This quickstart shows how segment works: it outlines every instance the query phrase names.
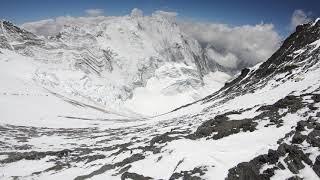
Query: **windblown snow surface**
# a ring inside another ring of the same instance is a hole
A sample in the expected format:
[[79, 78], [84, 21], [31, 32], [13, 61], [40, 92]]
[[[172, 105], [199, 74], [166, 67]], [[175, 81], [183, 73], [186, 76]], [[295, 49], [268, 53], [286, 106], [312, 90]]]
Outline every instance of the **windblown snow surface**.
[[[178, 92], [189, 93], [190, 97], [196, 96], [201, 92], [210, 94], [210, 86], [206, 87], [200, 86], [196, 92], [192, 89], [188, 91], [179, 88], [193, 88], [200, 83], [183, 80], [197, 69], [189, 70], [185, 63], [168, 62], [156, 69], [145, 85], [134, 88], [132, 99], [125, 102], [123, 107], [136, 107], [137, 112], [144, 112], [147, 116], [135, 115], [129, 111], [115, 111], [94, 98], [89, 98], [91, 85], [85, 86], [76, 83], [87, 83], [100, 82], [102, 78], [93, 80], [94, 76], [81, 79], [83, 71], [67, 69], [57, 62], [55, 66], [46, 63], [34, 56], [28, 56], [16, 50], [12, 43], [6, 48], [0, 48], [0, 110], [1, 114], [0, 127], [0, 179], [135, 179], [301, 179], [319, 179], [320, 173], [320, 132], [319, 128], [320, 104], [320, 22], [300, 26], [267, 61], [250, 69], [244, 69], [239, 76], [216, 92], [202, 99], [169, 112], [157, 116], [157, 110], [152, 106], [159, 106], [165, 112], [165, 104], [170, 108], [174, 107], [171, 103], [177, 101], [182, 104], [193, 100], [181, 98], [179, 94], [171, 99], [167, 95], [173, 95]], [[227, 75], [217, 72], [210, 72], [203, 78], [203, 82], [215, 80], [213, 90], [222, 86], [214, 86], [215, 82], [219, 84], [228, 79]], [[87, 87], [86, 91], [78, 91], [78, 87]], [[182, 77], [176, 82], [176, 77]], [[85, 96], [79, 92], [86, 92]], [[158, 105], [151, 102], [163, 104]]]

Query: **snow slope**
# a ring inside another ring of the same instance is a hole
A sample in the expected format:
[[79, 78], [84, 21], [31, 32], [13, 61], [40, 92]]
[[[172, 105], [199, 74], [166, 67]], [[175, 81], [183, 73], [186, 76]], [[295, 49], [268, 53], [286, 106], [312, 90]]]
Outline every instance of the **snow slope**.
[[[0, 74], [1, 76], [0, 81], [1, 85], [0, 89], [1, 95], [0, 101], [1, 113], [1, 123], [26, 126], [30, 125], [38, 127], [87, 127], [96, 123], [94, 121], [88, 122], [79, 122], [72, 119], [64, 118], [70, 116], [75, 116], [85, 118], [101, 119], [108, 118], [116, 119], [125, 117], [115, 114], [109, 113], [101, 107], [101, 110], [97, 109], [99, 106], [93, 106], [96, 104], [86, 104], [74, 101], [66, 97], [62, 96], [42, 87], [33, 77], [35, 71], [43, 65], [35, 61], [31, 58], [26, 57], [7, 50], [1, 50], [0, 59]], [[96, 107], [91, 109], [89, 105]]]
[[[183, 64], [178, 64], [174, 63], [165, 65], [164, 65], [155, 71], [155, 75], [147, 81], [146, 87], [140, 87], [136, 88], [133, 92], [133, 97], [125, 102], [125, 106], [134, 111], [144, 115], [150, 116], [159, 115], [170, 111], [185, 104], [187, 104], [200, 99], [218, 90], [223, 86], [225, 82], [232, 78], [231, 76], [223, 72], [218, 71], [210, 73], [204, 77], [202, 82], [194, 76], [197, 72], [187, 66]], [[184, 72], [189, 71], [194, 74], [193, 76], [188, 76], [188, 74], [184, 74]]]

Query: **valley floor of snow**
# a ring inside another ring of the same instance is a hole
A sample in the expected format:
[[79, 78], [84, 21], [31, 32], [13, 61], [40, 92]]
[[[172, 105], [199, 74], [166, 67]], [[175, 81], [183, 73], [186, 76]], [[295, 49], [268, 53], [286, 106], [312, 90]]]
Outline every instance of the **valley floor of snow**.
[[195, 89], [190, 87], [190, 90], [183, 92], [177, 92], [173, 95], [165, 95], [161, 90], [168, 85], [173, 84], [175, 80], [174, 78], [167, 78], [161, 79], [153, 77], [154, 78], [149, 79], [145, 87], [139, 87], [135, 89], [133, 93], [133, 97], [125, 102], [124, 106], [132, 111], [145, 116], [155, 116], [166, 113], [182, 106], [193, 102], [201, 99], [209, 95], [223, 87], [224, 83], [231, 79], [231, 76], [223, 72], [216, 71], [218, 72], [212, 72], [205, 76], [203, 80], [204, 85]]
[[[17, 177], [23, 179], [120, 179], [122, 172], [134, 173], [156, 179], [168, 179], [176, 172], [191, 171], [195, 169], [197, 175], [205, 179], [224, 179], [228, 174], [228, 170], [239, 163], [249, 161], [258, 155], [267, 153], [269, 149], [274, 149], [278, 147], [277, 141], [282, 138], [296, 126], [297, 122], [319, 112], [319, 108], [306, 116], [307, 108], [303, 108], [294, 114], [288, 113], [283, 117], [284, 121], [282, 127], [270, 126], [266, 127], [268, 120], [261, 121], [254, 132], [242, 132], [215, 140], [208, 140], [204, 138], [192, 140], [183, 137], [194, 132], [204, 121], [214, 118], [216, 115], [231, 111], [241, 111], [242, 113], [227, 116], [234, 120], [254, 117], [262, 113], [256, 110], [263, 105], [269, 105], [290, 94], [311, 93], [319, 93], [320, 77], [320, 68], [311, 70], [302, 77], [303, 80], [293, 80], [282, 83], [274, 82], [254, 92], [237, 97], [223, 104], [216, 104], [218, 100], [203, 104], [199, 102], [171, 113], [153, 117], [127, 117], [122, 114], [109, 112], [104, 109], [89, 102], [79, 101], [41, 87], [33, 81], [30, 72], [34, 72], [38, 65], [30, 59], [6, 52], [6, 56], [0, 53], [0, 110], [1, 114], [0, 125], [0, 179], [13, 179]], [[194, 100], [176, 96], [171, 98], [156, 91], [157, 85], [162, 82], [151, 79], [145, 87], [136, 89], [132, 100], [127, 102], [126, 106], [139, 113], [145, 112], [145, 115], [152, 116], [158, 112], [164, 112]], [[229, 76], [219, 73], [212, 73], [204, 81], [215, 81], [211, 87], [205, 87], [199, 91], [206, 95], [210, 94], [209, 89], [218, 90]], [[307, 164], [299, 176], [306, 179], [319, 179]], [[273, 179], [284, 179], [293, 175], [290, 171], [284, 173], [280, 171]], [[311, 149], [309, 153], [314, 157], [320, 154], [317, 149]], [[312, 101], [307, 95], [303, 102]], [[202, 113], [206, 108], [210, 108], [210, 112]], [[320, 103], [316, 103], [315, 107], [320, 107]], [[281, 110], [286, 113], [286, 108]]]

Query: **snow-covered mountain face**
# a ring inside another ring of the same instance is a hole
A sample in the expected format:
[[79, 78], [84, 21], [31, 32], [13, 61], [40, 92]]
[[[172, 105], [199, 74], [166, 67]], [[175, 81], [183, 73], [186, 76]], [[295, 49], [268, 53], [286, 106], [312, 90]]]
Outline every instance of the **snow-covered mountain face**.
[[[112, 98], [116, 95], [130, 93], [130, 89], [118, 94], [122, 81], [135, 87], [132, 99], [123, 106], [138, 106], [134, 98], [140, 99], [153, 92], [170, 95], [197, 88], [199, 83], [210, 81], [210, 75], [205, 75], [204, 67], [219, 67], [204, 63], [197, 64], [196, 58], [183, 61], [159, 61], [159, 67], [151, 65], [144, 68], [155, 68], [143, 87], [134, 83], [133, 73], [125, 74], [139, 68], [135, 66], [122, 65], [135, 68], [122, 71], [119, 64], [113, 62], [122, 62], [123, 51], [117, 55], [115, 50], [99, 48], [83, 49], [78, 44], [84, 43], [88, 46], [96, 43], [102, 46], [93, 32], [87, 33], [73, 26], [65, 28], [58, 36], [50, 39], [40, 38], [22, 30], [18, 30], [8, 23], [2, 23], [1, 39], [0, 68], [0, 107], [1, 111], [0, 132], [0, 177], [6, 179], [14, 178], [29, 179], [193, 179], [255, 179], [259, 180], [272, 179], [320, 179], [320, 130], [320, 20], [317, 21], [298, 26], [295, 32], [288, 37], [277, 51], [266, 61], [253, 67], [242, 70], [241, 74], [218, 91], [193, 103], [188, 104], [162, 115], [149, 118], [134, 118], [125, 116], [127, 111], [117, 113], [100, 105], [93, 97]], [[191, 51], [171, 50], [163, 54], [175, 54], [179, 52], [185, 56], [191, 52], [201, 56], [201, 49], [193, 48], [191, 38], [183, 47], [191, 47]], [[104, 88], [110, 88], [110, 97], [104, 97]], [[130, 16], [118, 19], [127, 22], [134, 18]], [[138, 17], [138, 19], [151, 18], [158, 22], [156, 14], [154, 17]], [[163, 20], [174, 27], [167, 15]], [[128, 45], [127, 49], [134, 55], [134, 48]], [[159, 53], [158, 58], [163, 56], [157, 48], [152, 49]], [[216, 72], [221, 80], [226, 77]], [[113, 56], [110, 66], [108, 56]], [[109, 77], [123, 77], [118, 80]], [[183, 80], [193, 76], [193, 80]], [[98, 27], [106, 22], [102, 20]], [[141, 74], [139, 83], [143, 83]], [[149, 103], [145, 109], [154, 104]], [[157, 62], [150, 59], [146, 62]], [[115, 90], [111, 89], [119, 84]], [[118, 102], [114, 100], [105, 102]]]
[[[102, 107], [112, 111], [137, 111], [144, 114], [153, 115], [166, 112], [175, 108], [203, 97], [222, 87], [225, 81], [231, 78], [229, 74], [218, 72], [217, 65], [209, 62], [197, 41], [189, 37], [181, 31], [174, 18], [170, 13], [159, 11], [150, 16], [143, 16], [139, 10], [134, 9], [130, 16], [118, 17], [104, 17], [96, 18], [92, 22], [90, 18], [80, 22], [75, 21], [63, 26], [57, 35], [46, 38], [37, 36], [25, 30], [21, 29], [6, 21], [1, 22], [1, 47], [9, 49], [42, 63], [41, 67], [37, 68], [33, 78], [39, 85], [57, 93], [85, 101], [90, 101]], [[158, 101], [159, 106], [152, 106], [149, 111], [143, 110], [146, 104], [140, 104], [145, 102], [150, 104], [162, 99], [162, 101]], [[170, 106], [163, 104], [169, 100], [175, 99], [175, 103]], [[140, 96], [142, 90], [144, 95]]]

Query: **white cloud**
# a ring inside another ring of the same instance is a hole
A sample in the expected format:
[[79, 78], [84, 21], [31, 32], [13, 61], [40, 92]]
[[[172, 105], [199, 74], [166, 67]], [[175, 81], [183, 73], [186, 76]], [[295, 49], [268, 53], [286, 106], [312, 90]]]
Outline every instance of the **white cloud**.
[[90, 16], [94, 17], [103, 15], [104, 11], [103, 9], [88, 9], [84, 11], [86, 12], [85, 13], [89, 16]]
[[152, 14], [153, 17], [165, 18], [169, 20], [174, 21], [176, 20], [176, 16], [179, 14], [175, 12], [168, 12], [159, 10], [157, 11], [156, 11], [153, 13]]
[[42, 20], [34, 22], [30, 22], [22, 24], [22, 28], [23, 28], [29, 31], [38, 35], [42, 35], [46, 36], [50, 35], [54, 35], [59, 32], [58, 26], [55, 24], [55, 20], [53, 19], [44, 19], [46, 20]]
[[302, 24], [309, 22], [311, 20], [306, 13], [302, 10], [295, 10], [292, 15], [291, 17], [290, 30], [295, 30], [296, 26]]
[[21, 25], [23, 28], [35, 34], [44, 36], [46, 36], [44, 37], [57, 35], [63, 28], [63, 26], [68, 25], [73, 25], [80, 26], [84, 24], [89, 25], [94, 25], [104, 20], [105, 20], [106, 17], [102, 16], [96, 17], [77, 17], [65, 16], [61, 16], [54, 19], [49, 19], [33, 22], [25, 23]]
[[143, 15], [143, 11], [137, 8], [134, 8], [131, 12], [131, 16], [134, 17], [142, 17]]
[[263, 61], [267, 60], [272, 54], [279, 46], [281, 39], [279, 35], [275, 30], [273, 24], [268, 24], [248, 25], [231, 27], [231, 26], [225, 24], [207, 23], [182, 22], [181, 25], [183, 30], [188, 34], [198, 40], [200, 44], [204, 47], [211, 47], [209, 55], [219, 64], [226, 67], [236, 69], [240, 69], [244, 67], [251, 66]]
[[176, 12], [170, 12], [158, 10], [153, 13], [152, 14], [153, 16], [157, 16], [157, 15], [161, 16], [170, 17], [175, 17], [179, 14]]
[[218, 52], [214, 49], [208, 49], [208, 55], [213, 59], [220, 65], [227, 68], [233, 68], [237, 67], [238, 58], [233, 54], [229, 52], [228, 52], [225, 54], [220, 53]]

